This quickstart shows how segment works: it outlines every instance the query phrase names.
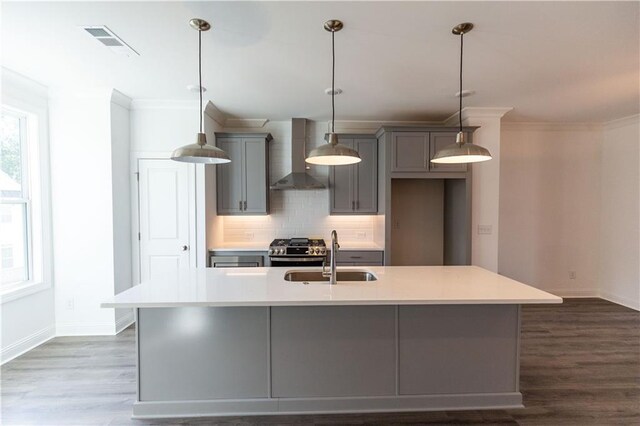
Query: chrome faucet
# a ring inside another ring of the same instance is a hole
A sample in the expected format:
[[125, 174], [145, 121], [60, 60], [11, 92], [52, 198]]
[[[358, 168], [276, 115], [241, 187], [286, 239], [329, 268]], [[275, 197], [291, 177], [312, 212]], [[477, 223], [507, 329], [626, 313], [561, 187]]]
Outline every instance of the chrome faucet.
[[323, 277], [329, 277], [329, 284], [332, 285], [337, 284], [336, 258], [337, 252], [340, 247], [338, 241], [337, 232], [334, 230], [332, 230], [331, 235], [331, 241], [330, 264], [330, 270], [328, 271], [325, 270], [324, 264], [322, 272]]

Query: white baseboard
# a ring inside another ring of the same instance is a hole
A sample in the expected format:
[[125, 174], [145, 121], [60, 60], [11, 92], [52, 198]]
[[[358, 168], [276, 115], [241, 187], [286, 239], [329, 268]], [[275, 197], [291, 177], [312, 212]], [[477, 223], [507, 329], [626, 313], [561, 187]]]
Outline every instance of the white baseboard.
[[629, 308], [640, 312], [640, 300], [635, 300], [604, 291], [600, 293], [600, 297], [606, 300]]
[[6, 363], [55, 337], [55, 327], [51, 325], [19, 340], [6, 347], [2, 348], [0, 355], [0, 364]]
[[542, 289], [542, 290], [564, 298], [599, 298], [638, 311], [640, 311], [640, 300], [635, 300], [604, 291], [600, 291], [591, 289]]
[[116, 319], [116, 327], [115, 334], [118, 334], [125, 329], [135, 322], [134, 314], [133, 309], [131, 309], [124, 315], [123, 315]]
[[72, 322], [60, 322], [56, 323], [56, 336], [85, 336], [116, 335], [134, 322], [134, 317], [133, 310], [131, 310], [113, 321], [97, 322], [84, 322], [80, 323]]
[[588, 289], [541, 289], [542, 290], [548, 292], [560, 297], [567, 298], [599, 298], [600, 296], [598, 290]]
[[110, 322], [82, 323], [56, 323], [56, 336], [89, 336], [112, 335], [116, 334], [115, 331], [115, 321]]

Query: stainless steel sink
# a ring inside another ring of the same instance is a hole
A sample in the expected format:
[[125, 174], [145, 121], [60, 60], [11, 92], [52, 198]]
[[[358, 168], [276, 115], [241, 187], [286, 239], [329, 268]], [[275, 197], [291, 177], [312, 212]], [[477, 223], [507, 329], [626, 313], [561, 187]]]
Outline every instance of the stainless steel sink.
[[[329, 277], [323, 276], [321, 271], [299, 271], [287, 271], [284, 276], [285, 281], [302, 282], [329, 282]], [[351, 270], [347, 271], [337, 271], [337, 281], [376, 281], [377, 277], [373, 273], [366, 271], [358, 271]]]

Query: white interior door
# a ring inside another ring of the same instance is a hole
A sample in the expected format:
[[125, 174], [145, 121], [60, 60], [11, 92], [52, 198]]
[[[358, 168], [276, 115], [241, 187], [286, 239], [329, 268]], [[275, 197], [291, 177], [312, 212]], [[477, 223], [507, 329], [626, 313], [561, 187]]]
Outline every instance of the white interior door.
[[191, 247], [190, 240], [189, 165], [167, 159], [141, 159], [138, 164], [139, 168], [139, 198], [140, 262], [140, 278], [142, 282], [158, 278], [175, 276], [179, 268], [186, 268], [190, 265]]

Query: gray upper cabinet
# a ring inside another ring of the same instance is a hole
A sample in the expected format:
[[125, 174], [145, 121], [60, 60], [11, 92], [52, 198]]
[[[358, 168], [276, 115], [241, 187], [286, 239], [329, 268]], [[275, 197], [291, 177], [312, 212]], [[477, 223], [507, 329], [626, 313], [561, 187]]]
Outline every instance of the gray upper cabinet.
[[391, 172], [429, 172], [429, 132], [395, 132], [392, 134], [391, 147]]
[[[430, 132], [430, 154], [429, 159], [433, 158], [437, 151], [448, 145], [454, 144], [456, 141], [456, 137], [457, 133], [447, 132]], [[467, 164], [439, 164], [430, 162], [430, 171], [447, 172], [467, 172]], [[467, 133], [467, 137], [470, 143], [472, 135]]]
[[273, 139], [270, 134], [244, 134], [216, 133], [216, 144], [228, 154], [232, 162], [216, 166], [217, 188], [217, 215], [257, 215], [269, 213], [269, 206], [268, 165], [269, 157], [268, 142]]
[[330, 191], [330, 214], [376, 214], [378, 210], [377, 201], [378, 190], [377, 185], [377, 167], [378, 163], [377, 156], [377, 138], [367, 135], [353, 135], [349, 137], [342, 134], [339, 139], [341, 144], [357, 149], [362, 161], [354, 165], [346, 166], [331, 166], [329, 177]]

